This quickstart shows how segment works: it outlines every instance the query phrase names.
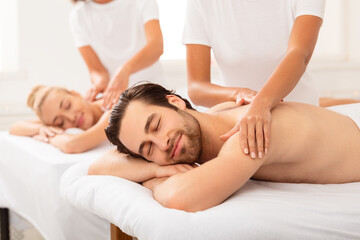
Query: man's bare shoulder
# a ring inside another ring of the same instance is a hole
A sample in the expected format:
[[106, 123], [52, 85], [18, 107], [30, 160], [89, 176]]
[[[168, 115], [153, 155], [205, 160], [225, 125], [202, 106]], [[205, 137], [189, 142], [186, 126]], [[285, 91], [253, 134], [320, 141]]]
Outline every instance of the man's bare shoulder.
[[214, 113], [223, 111], [238, 107], [238, 106], [235, 102], [231, 101], [226, 101], [228, 102], [224, 102], [216, 105], [212, 107], [208, 110], [207, 109], [207, 113]]

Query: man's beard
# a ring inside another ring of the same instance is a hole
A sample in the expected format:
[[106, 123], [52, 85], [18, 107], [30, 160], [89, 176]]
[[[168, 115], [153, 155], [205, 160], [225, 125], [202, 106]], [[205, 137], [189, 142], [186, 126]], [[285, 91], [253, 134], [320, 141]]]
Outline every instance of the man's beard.
[[183, 142], [187, 137], [188, 141], [182, 147], [180, 150], [179, 157], [178, 159], [175, 159], [175, 163], [183, 163], [192, 164], [198, 161], [200, 157], [202, 149], [201, 130], [200, 125], [197, 119], [190, 114], [185, 111], [178, 109], [180, 110], [176, 110], [183, 120], [184, 127], [184, 131], [177, 131], [171, 142], [170, 141], [171, 146], [168, 150], [172, 151], [176, 140], [182, 133]]

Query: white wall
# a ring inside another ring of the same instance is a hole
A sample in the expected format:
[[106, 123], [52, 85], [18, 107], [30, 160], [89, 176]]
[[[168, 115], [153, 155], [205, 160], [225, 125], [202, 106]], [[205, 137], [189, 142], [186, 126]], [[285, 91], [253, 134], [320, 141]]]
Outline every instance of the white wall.
[[[68, 15], [73, 3], [69, 0], [18, 0], [19, 27], [19, 48], [20, 70], [17, 74], [5, 75], [0, 73], [0, 128], [4, 129], [14, 119], [32, 116], [25, 106], [26, 97], [32, 86], [36, 84], [59, 85], [84, 92], [90, 84], [87, 69], [73, 43], [68, 23]], [[335, 19], [331, 20], [332, 16], [326, 16], [322, 31], [326, 29], [331, 34], [324, 35], [320, 34], [318, 45], [325, 45], [316, 50], [309, 67], [312, 71], [321, 95], [330, 96], [359, 97], [360, 83], [360, 16], [360, 0], [328, 0], [328, 3], [341, 2], [341, 7], [334, 7], [328, 14], [335, 11]], [[186, 73], [185, 60], [171, 60], [163, 58], [163, 64], [168, 86], [177, 87], [186, 83]], [[169, 29], [169, 22], [178, 19], [171, 14], [160, 14], [162, 25], [168, 24], [164, 28]], [[178, 9], [180, 13], [184, 10], [182, 0], [166, 0], [165, 2], [173, 1], [171, 10]], [[172, 48], [177, 47], [182, 48], [180, 39], [175, 43], [171, 43]], [[341, 57], [337, 57], [331, 49], [341, 49], [340, 53]], [[182, 32], [182, 28], [176, 22], [176, 31]], [[164, 38], [168, 38], [168, 29], [164, 34]], [[340, 25], [335, 26], [334, 22], [339, 22], [341, 18]], [[161, 5], [159, 10], [164, 11], [165, 7]], [[159, 4], [165, 4], [163, 0], [159, 0]], [[325, 55], [329, 49], [329, 56]], [[173, 7], [178, 4], [178, 8]]]

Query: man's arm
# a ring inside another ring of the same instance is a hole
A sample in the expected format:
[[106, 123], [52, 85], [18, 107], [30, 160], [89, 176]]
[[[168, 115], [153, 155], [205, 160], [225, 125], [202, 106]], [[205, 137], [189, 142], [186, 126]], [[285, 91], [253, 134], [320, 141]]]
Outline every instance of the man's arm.
[[251, 177], [267, 160], [270, 154], [261, 159], [252, 159], [247, 155], [243, 154], [241, 150], [237, 147], [239, 143], [239, 136], [235, 133], [224, 145], [217, 158], [213, 159], [198, 167], [184, 173], [177, 174], [167, 179], [161, 179], [152, 183], [147, 185], [153, 192], [155, 200], [156, 200], [166, 207], [178, 209], [193, 212], [204, 210], [219, 204], [229, 197], [248, 181]]
[[106, 153], [97, 160], [90, 165], [88, 172], [89, 175], [109, 175], [123, 178], [132, 181], [140, 183], [143, 182], [148, 182], [146, 186], [150, 189], [149, 184], [153, 182], [157, 179], [164, 178], [164, 179], [175, 174], [185, 172], [193, 168], [194, 167], [187, 164], [178, 164], [166, 166], [160, 166], [152, 162], [147, 161], [142, 159], [132, 157], [126, 154], [120, 153], [114, 148]]

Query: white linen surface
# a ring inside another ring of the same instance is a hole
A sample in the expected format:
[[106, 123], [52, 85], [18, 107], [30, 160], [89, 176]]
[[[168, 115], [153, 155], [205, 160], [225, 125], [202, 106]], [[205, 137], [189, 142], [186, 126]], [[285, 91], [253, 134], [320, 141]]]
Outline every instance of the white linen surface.
[[79, 208], [88, 210], [110, 221], [118, 226], [126, 233], [136, 237], [140, 240], [197, 239], [286, 239], [360, 239], [360, 183], [334, 184], [323, 185], [317, 184], [298, 184], [276, 183], [251, 180], [235, 194], [220, 205], [204, 211], [193, 213], [164, 208], [152, 198], [151, 191], [138, 184], [120, 178], [109, 176], [86, 176], [89, 161], [84, 161], [69, 168], [63, 175], [60, 188], [61, 194], [64, 198]]
[[0, 206], [9, 208], [21, 215], [25, 218], [38, 229], [45, 239], [53, 240], [78, 239], [90, 239], [97, 240], [110, 238], [109, 223], [95, 215], [85, 211], [80, 211], [62, 199], [59, 194], [59, 187], [60, 177], [66, 169], [75, 163], [85, 160], [93, 160], [109, 149], [109, 144], [105, 143], [97, 148], [82, 154], [64, 154], [58, 149], [48, 144], [40, 142], [28, 137], [11, 136], [6, 132], [0, 132]]
[[[62, 197], [77, 207], [87, 210], [108, 220], [121, 228], [124, 232], [141, 240], [196, 239], [228, 239], [277, 239], [360, 239], [360, 183], [334, 184], [300, 184], [276, 183], [251, 180], [232, 196], [220, 205], [204, 211], [193, 213], [164, 208], [153, 199], [151, 191], [138, 184], [120, 178], [109, 176], [86, 176], [88, 167], [92, 160], [87, 160], [73, 166], [66, 171], [61, 179], [60, 190]], [[356, 110], [345, 106], [334, 109], [347, 115]]]

